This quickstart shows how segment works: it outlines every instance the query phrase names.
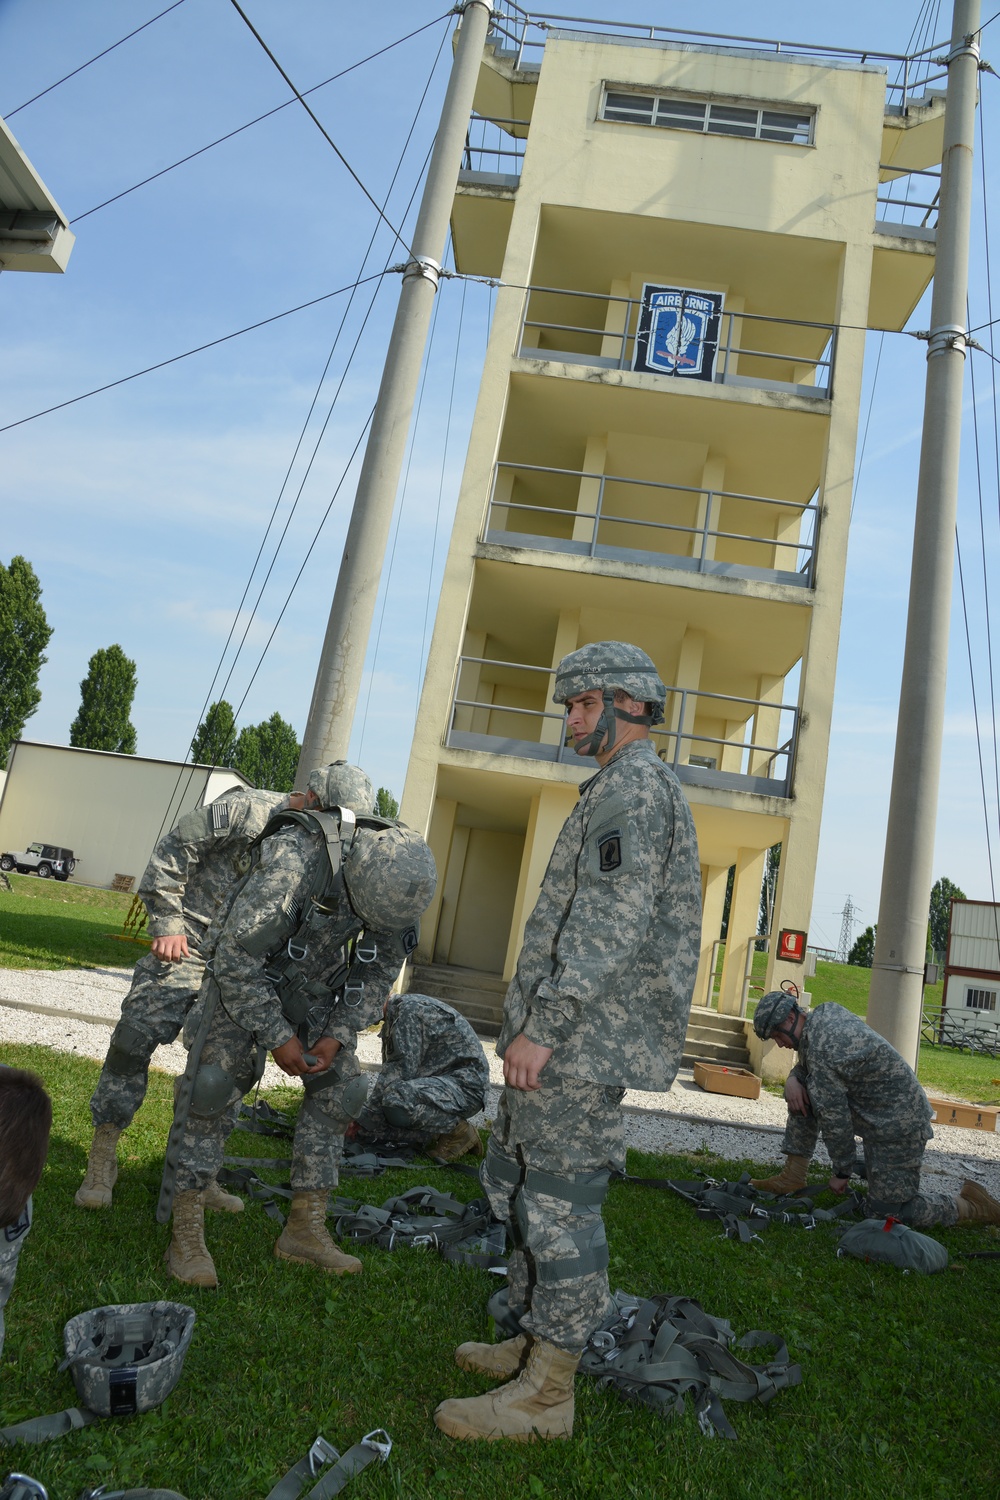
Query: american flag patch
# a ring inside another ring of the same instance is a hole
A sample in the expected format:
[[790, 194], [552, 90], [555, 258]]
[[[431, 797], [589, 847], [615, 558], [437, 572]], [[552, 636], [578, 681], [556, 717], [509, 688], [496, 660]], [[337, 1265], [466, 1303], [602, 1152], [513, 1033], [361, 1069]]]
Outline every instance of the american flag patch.
[[227, 829], [230, 824], [230, 811], [228, 802], [213, 802], [210, 806], [212, 818], [213, 831], [217, 833]]

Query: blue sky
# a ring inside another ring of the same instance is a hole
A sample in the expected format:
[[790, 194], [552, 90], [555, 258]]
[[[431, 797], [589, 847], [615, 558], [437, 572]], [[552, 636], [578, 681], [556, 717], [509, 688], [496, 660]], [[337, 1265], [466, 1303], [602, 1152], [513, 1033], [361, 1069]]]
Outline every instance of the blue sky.
[[[266, 569], [286, 520], [289, 527], [258, 607], [250, 614], [263, 573], [240, 613], [237, 639], [248, 632], [225, 693], [250, 723], [279, 711], [302, 732], [353, 491], [351, 455], [374, 401], [399, 279], [385, 276], [309, 475], [307, 461], [378, 281], [348, 301], [340, 295], [178, 364], [0, 434], [0, 559], [24, 552], [40, 575], [53, 635], [29, 737], [65, 743], [91, 652], [116, 640], [139, 665], [134, 716], [141, 754], [185, 754], [211, 685], [272, 510], [278, 518], [263, 556]], [[66, 276], [2, 275], [1, 419], [7, 423], [355, 281], [373, 233], [369, 272], [399, 258], [391, 235], [301, 106], [294, 105], [94, 214], [87, 210], [288, 99], [288, 89], [228, 0], [188, 0], [134, 38], [10, 118], [20, 104], [164, 8], [168, 0], [0, 0], [0, 110], [78, 234]], [[848, 892], [869, 923], [877, 909], [905, 615], [926, 349], [910, 338], [884, 339], [855, 507], [812, 938], [834, 945]], [[419, 419], [351, 750], [380, 782], [399, 792], [491, 309], [487, 288], [449, 283], [440, 294]], [[314, 110], [369, 190], [381, 201], [416, 118], [387, 214], [400, 227], [430, 144], [451, 57], [444, 20], [309, 97]], [[443, 14], [433, 0], [364, 7], [319, 0], [247, 0], [246, 9], [298, 86], [305, 90]], [[991, 893], [964, 625], [955, 613], [936, 866], [978, 898]], [[845, 1], [813, 23], [808, 8], [765, 1], [752, 8], [755, 35], [902, 52], [920, 13], [919, 0]], [[969, 374], [960, 523], [981, 720], [992, 715]], [[592, 14], [745, 34], [748, 7], [724, 0], [688, 4], [604, 2]], [[996, 569], [998, 530], [990, 361], [980, 355], [976, 374], [988, 568]], [[992, 252], [1000, 254], [995, 152], [1000, 82], [983, 76]], [[982, 194], [977, 192], [973, 234], [972, 324], [987, 320]], [[345, 308], [345, 325], [299, 455], [294, 451]], [[862, 420], [866, 420], [879, 340], [870, 337]], [[986, 30], [983, 55], [1000, 57], [1000, 20]], [[996, 844], [994, 765], [987, 763], [988, 804]], [[284, 603], [317, 531], [315, 546], [286, 608]]]

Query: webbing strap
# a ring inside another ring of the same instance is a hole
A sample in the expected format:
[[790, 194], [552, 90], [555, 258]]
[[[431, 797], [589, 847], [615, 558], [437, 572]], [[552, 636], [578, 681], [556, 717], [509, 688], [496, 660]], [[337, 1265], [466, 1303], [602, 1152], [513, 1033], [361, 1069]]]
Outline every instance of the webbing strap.
[[350, 1479], [377, 1458], [385, 1462], [391, 1450], [392, 1441], [384, 1429], [376, 1429], [364, 1437], [342, 1456], [321, 1436], [317, 1437], [308, 1454], [290, 1469], [268, 1494], [267, 1500], [298, 1500], [309, 1481], [321, 1476], [305, 1497], [305, 1500], [329, 1500], [343, 1489]]
[[0, 1442], [13, 1445], [18, 1443], [37, 1444], [57, 1438], [101, 1420], [98, 1414], [86, 1408], [73, 1407], [58, 1413], [32, 1418], [15, 1425], [0, 1429]]
[[575, 1212], [600, 1209], [607, 1194], [609, 1183], [609, 1174], [605, 1172], [589, 1176], [589, 1180], [580, 1180], [580, 1174], [559, 1175], [531, 1167], [525, 1171], [523, 1186], [525, 1191], [547, 1195], [570, 1203]]

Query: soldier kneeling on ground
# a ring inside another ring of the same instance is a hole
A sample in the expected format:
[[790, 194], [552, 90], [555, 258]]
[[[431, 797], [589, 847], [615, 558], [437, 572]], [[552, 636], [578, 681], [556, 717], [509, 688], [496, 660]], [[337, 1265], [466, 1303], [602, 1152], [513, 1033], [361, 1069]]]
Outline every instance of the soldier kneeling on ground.
[[13, 1287], [20, 1252], [32, 1222], [32, 1193], [41, 1176], [47, 1156], [52, 1117], [51, 1101], [40, 1079], [30, 1071], [0, 1066], [0, 1232], [0, 1353], [4, 1342], [4, 1309]]
[[347, 1133], [347, 1138], [368, 1146], [390, 1141], [398, 1145], [413, 1145], [441, 1160], [452, 1161], [470, 1153], [481, 1158], [485, 1152], [480, 1136], [468, 1118], [483, 1110], [490, 1071], [479, 1039], [468, 1021], [444, 1001], [420, 993], [392, 994], [385, 1003], [381, 1037], [383, 1066], [367, 1103]]
[[834, 1167], [828, 1185], [835, 1193], [846, 1193], [855, 1160], [855, 1136], [862, 1138], [868, 1183], [868, 1208], [872, 1217], [892, 1216], [913, 1227], [981, 1223], [1000, 1224], [1000, 1204], [979, 1185], [967, 1179], [957, 1196], [921, 1191], [921, 1165], [927, 1141], [933, 1137], [931, 1105], [916, 1076], [894, 1047], [860, 1018], [836, 1003], [827, 1002], [806, 1013], [791, 995], [781, 990], [767, 993], [758, 1004], [752, 1023], [758, 1037], [799, 1053], [785, 1086], [788, 1115], [782, 1149], [787, 1158], [783, 1171], [769, 1178], [752, 1180], [753, 1187], [786, 1195], [804, 1189], [810, 1160], [821, 1135]]

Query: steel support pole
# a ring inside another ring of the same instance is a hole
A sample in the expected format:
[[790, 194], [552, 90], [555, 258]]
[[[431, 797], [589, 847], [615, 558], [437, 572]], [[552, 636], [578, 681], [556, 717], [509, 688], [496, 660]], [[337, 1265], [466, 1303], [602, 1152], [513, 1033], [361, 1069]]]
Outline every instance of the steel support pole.
[[964, 365], [974, 129], [979, 63], [979, 0], [955, 0], [947, 88], [941, 190], [907, 626], [876, 941], [867, 1019], [914, 1066], [919, 1052], [920, 1017], [940, 771], [955, 541]]
[[346, 757], [392, 517], [472, 105], [492, 8], [488, 0], [465, 0], [453, 65], [402, 286], [378, 397], [354, 503], [312, 697], [295, 785], [302, 788], [311, 768]]

